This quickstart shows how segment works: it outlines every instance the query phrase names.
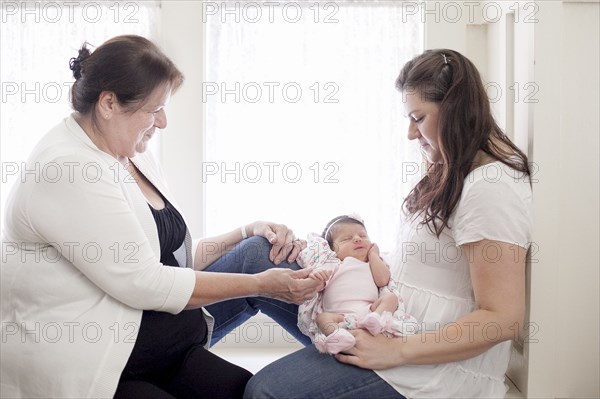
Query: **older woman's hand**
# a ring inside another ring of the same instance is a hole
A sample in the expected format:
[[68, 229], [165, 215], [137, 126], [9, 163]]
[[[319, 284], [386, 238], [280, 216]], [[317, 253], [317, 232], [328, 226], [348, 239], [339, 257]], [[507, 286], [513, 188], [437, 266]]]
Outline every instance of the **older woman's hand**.
[[291, 303], [300, 304], [306, 300], [311, 299], [319, 291], [323, 289], [325, 283], [308, 277], [312, 270], [308, 269], [293, 270], [286, 268], [273, 268], [255, 275], [259, 280], [260, 291], [259, 295], [276, 299]]
[[252, 235], [263, 236], [273, 245], [269, 255], [269, 259], [278, 266], [285, 258], [290, 263], [295, 261], [301, 250], [305, 249], [307, 244], [305, 240], [297, 239], [292, 230], [285, 225], [262, 221], [256, 221], [251, 226]]

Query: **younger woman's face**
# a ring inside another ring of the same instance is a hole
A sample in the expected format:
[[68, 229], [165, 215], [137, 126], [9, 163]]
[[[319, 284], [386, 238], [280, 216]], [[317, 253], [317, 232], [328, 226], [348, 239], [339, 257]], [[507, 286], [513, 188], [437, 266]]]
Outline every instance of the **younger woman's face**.
[[421, 147], [421, 151], [431, 163], [441, 163], [443, 158], [440, 151], [438, 123], [439, 105], [433, 102], [424, 101], [420, 91], [412, 90], [406, 90], [403, 94], [404, 112], [405, 116], [409, 118], [408, 140], [413, 140], [417, 139]]
[[368, 257], [368, 252], [371, 247], [371, 242], [364, 227], [360, 224], [348, 223], [344, 223], [334, 226], [333, 244], [333, 248], [337, 255], [338, 259], [343, 260], [347, 257], [350, 256], [362, 261], [367, 261]]

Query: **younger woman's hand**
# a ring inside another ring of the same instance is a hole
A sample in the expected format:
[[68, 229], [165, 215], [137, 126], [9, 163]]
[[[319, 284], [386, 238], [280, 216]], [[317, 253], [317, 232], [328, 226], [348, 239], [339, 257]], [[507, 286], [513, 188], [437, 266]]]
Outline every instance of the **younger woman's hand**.
[[361, 329], [349, 330], [354, 336], [356, 340], [354, 347], [342, 353], [335, 355], [336, 359], [341, 362], [367, 369], [380, 370], [402, 365], [401, 347], [406, 344], [403, 337], [393, 338], [389, 338], [381, 334], [373, 336], [365, 330]]
[[274, 263], [278, 265], [285, 260], [289, 263], [295, 262], [299, 254], [307, 245], [306, 240], [297, 239], [292, 230], [283, 224], [279, 224], [263, 221], [257, 221], [251, 224], [250, 229], [252, 235], [256, 235], [264, 237], [273, 245], [268, 258]]

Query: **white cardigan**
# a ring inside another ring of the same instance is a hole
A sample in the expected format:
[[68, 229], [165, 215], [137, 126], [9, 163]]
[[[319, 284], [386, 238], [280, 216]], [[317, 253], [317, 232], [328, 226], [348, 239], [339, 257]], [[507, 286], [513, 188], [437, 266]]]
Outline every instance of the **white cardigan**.
[[[2, 328], [0, 397], [112, 397], [136, 339], [143, 310], [157, 310], [175, 314], [183, 310], [192, 293], [195, 283], [190, 233], [186, 233], [184, 258], [187, 268], [162, 267], [157, 229], [146, 200], [138, 186], [119, 162], [96, 147], [71, 115], [49, 132], [34, 149], [27, 163], [22, 165], [21, 178], [11, 193], [6, 207], [5, 226], [2, 236], [1, 291]], [[140, 154], [132, 160], [138, 168], [170, 202], [174, 203], [160, 170], [148, 154]], [[209, 343], [213, 322], [208, 313]]]

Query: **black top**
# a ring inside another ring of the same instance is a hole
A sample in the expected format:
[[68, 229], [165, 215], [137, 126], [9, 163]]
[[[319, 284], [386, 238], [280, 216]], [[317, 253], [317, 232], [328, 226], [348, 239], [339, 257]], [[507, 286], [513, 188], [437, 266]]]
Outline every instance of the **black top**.
[[153, 215], [158, 231], [160, 245], [161, 255], [160, 261], [165, 265], [174, 266], [185, 266], [179, 265], [173, 254], [178, 249], [184, 244], [186, 232], [186, 225], [184, 220], [178, 211], [174, 208], [170, 202], [165, 200], [165, 207], [159, 210], [155, 209], [149, 205]]
[[[204, 345], [207, 340], [207, 326], [201, 308], [192, 310], [185, 310], [176, 315], [164, 312], [144, 310], [137, 338], [128, 362], [122, 374], [121, 379], [133, 379], [146, 377], [167, 378], [169, 374], [183, 359], [188, 350], [195, 345]], [[187, 229], [185, 222], [179, 212], [163, 197], [166, 206], [158, 211], [150, 206], [157, 226], [161, 252], [161, 263], [166, 267], [180, 267], [173, 253], [183, 245]]]

